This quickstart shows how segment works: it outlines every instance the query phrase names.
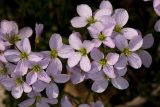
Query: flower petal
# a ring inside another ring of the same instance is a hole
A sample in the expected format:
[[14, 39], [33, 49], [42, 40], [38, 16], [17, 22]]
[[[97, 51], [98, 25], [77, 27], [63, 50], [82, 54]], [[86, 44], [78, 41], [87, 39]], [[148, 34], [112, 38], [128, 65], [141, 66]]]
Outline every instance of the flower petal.
[[143, 43], [142, 47], [143, 49], [147, 49], [151, 47], [152, 47], [153, 43], [154, 43], [154, 39], [152, 34], [150, 33], [151, 34], [147, 34], [143, 39]]
[[42, 92], [47, 86], [48, 85], [44, 82], [40, 80], [37, 81], [33, 84], [32, 85], [33, 90], [36, 92]]
[[25, 27], [21, 29], [20, 28], [19, 34], [21, 39], [27, 38], [31, 36], [33, 33], [32, 29], [29, 27]]
[[4, 54], [6, 58], [6, 59], [11, 62], [18, 62], [20, 59], [20, 55], [19, 57], [20, 53], [20, 52], [16, 50], [7, 50], [7, 52], [6, 50]]
[[75, 17], [71, 19], [71, 24], [73, 27], [78, 28], [85, 27], [88, 23], [87, 24], [87, 19], [82, 17]]
[[142, 63], [142, 62], [140, 58], [137, 54], [133, 53], [132, 54], [128, 56], [128, 60], [130, 65], [134, 68], [137, 69], [141, 67]]
[[104, 67], [103, 70], [106, 75], [110, 78], [115, 78], [116, 76], [113, 66], [108, 65]]
[[26, 78], [26, 82], [30, 85], [31, 85], [37, 81], [37, 73], [35, 73], [31, 71], [27, 74]]
[[83, 45], [87, 51], [88, 54], [92, 49], [93, 49], [95, 45], [92, 41], [86, 40], [84, 40]]
[[77, 107], [91, 107], [87, 104], [81, 104]]
[[59, 90], [57, 85], [54, 83], [50, 83], [46, 89], [46, 93], [49, 99], [56, 98], [57, 98], [59, 94]]
[[53, 78], [56, 83], [66, 83], [68, 80], [69, 82], [70, 76], [66, 74], [58, 74], [53, 77], [55, 78]]
[[160, 16], [160, 1], [158, 0], [153, 0], [153, 6], [155, 11], [158, 16]]
[[77, 8], [77, 12], [79, 15], [80, 16], [86, 18], [90, 18], [92, 15], [92, 11], [90, 7], [86, 4], [80, 4], [82, 5], [78, 5]]
[[74, 48], [72, 48], [68, 45], [63, 45], [58, 51], [58, 56], [60, 56], [62, 58], [67, 58], [72, 57], [73, 51], [74, 53], [73, 49]]
[[48, 103], [44, 102], [37, 102], [36, 105], [36, 107], [50, 107]]
[[66, 96], [64, 96], [61, 100], [60, 105], [61, 103], [61, 107], [72, 107], [72, 106], [71, 102], [70, 102], [68, 97]]
[[128, 47], [128, 43], [127, 39], [123, 36], [121, 35], [117, 35], [115, 38], [115, 44], [118, 49], [122, 51], [126, 48]]
[[69, 38], [69, 43], [71, 46], [73, 48], [77, 50], [81, 50], [79, 49], [82, 48], [82, 41], [80, 39], [80, 33], [76, 32], [75, 32], [71, 34]]
[[32, 91], [31, 85], [30, 87], [27, 83], [24, 82], [23, 85], [23, 89], [25, 93], [28, 93]]
[[155, 31], [160, 32], [160, 19], [157, 21], [156, 22], [154, 26]]
[[130, 51], [135, 51], [139, 49], [140, 49], [143, 44], [143, 40], [141, 36], [138, 36], [136, 37], [131, 40], [130, 39], [129, 46]]
[[38, 72], [38, 79], [44, 82], [48, 83], [52, 80], [51, 79], [47, 74], [46, 72], [42, 70], [39, 74]]
[[34, 105], [35, 99], [33, 97], [32, 99], [28, 99], [24, 101], [17, 105], [20, 107], [28, 107], [32, 105], [33, 103]]
[[100, 93], [104, 92], [108, 86], [108, 81], [106, 80], [102, 80], [98, 81], [95, 81], [92, 85], [91, 89], [95, 92]]
[[128, 21], [129, 17], [128, 12], [124, 9], [116, 9], [115, 12], [116, 13], [112, 16], [114, 17], [116, 21], [118, 26], [123, 27]]
[[91, 68], [91, 64], [89, 59], [88, 56], [82, 56], [81, 60], [80, 61], [80, 66], [83, 71], [88, 72]]
[[56, 49], [56, 50], [60, 48], [60, 46], [61, 48], [63, 44], [62, 43], [62, 39], [60, 35], [60, 34], [55, 33], [54, 35], [53, 33], [49, 41], [49, 45], [51, 49]]
[[22, 39], [22, 40], [17, 42], [16, 45], [19, 49], [20, 50], [22, 51], [20, 52], [27, 52], [29, 54], [31, 51], [31, 46], [28, 38], [26, 38]]
[[120, 69], [122, 69], [126, 67], [127, 63], [127, 57], [122, 54], [121, 54], [118, 61], [115, 65], [115, 68]]
[[141, 50], [140, 52], [139, 50], [139, 55], [142, 61], [142, 64], [147, 68], [149, 68], [152, 63], [152, 57], [147, 51], [143, 50]]
[[118, 89], [122, 90], [128, 88], [129, 84], [127, 80], [121, 77], [119, 77], [117, 78], [111, 79], [111, 83], [114, 84], [112, 85]]
[[109, 3], [111, 2], [107, 0], [103, 0], [100, 4], [99, 8], [102, 9], [109, 9], [113, 11], [113, 8], [111, 3]]
[[91, 52], [90, 54], [92, 59], [96, 61], [100, 61], [99, 60], [104, 58], [104, 54], [97, 48], [94, 48]]
[[94, 17], [96, 20], [100, 20], [102, 16], [109, 15], [111, 15], [113, 11], [113, 10], [105, 8], [106, 9], [98, 9], [95, 14]]
[[13, 87], [12, 89], [12, 93], [11, 91], [12, 96], [16, 99], [20, 98], [22, 96], [23, 90], [22, 86], [20, 85], [21, 86]]
[[115, 69], [116, 74], [117, 72], [117, 77], [122, 76], [124, 76], [126, 74], [127, 70], [127, 68], [122, 68], [124, 69]]
[[137, 35], [138, 37], [138, 33], [137, 30], [136, 30], [132, 28], [123, 28], [121, 32], [124, 37], [129, 40], [130, 40], [136, 37]]
[[68, 60], [68, 64], [70, 68], [71, 66], [71, 68], [78, 64], [81, 58], [81, 57], [80, 53], [75, 52], [72, 57], [71, 56]]
[[111, 48], [115, 48], [115, 44], [111, 38], [110, 37], [106, 37], [108, 38], [104, 41], [103, 40], [103, 44], [104, 44], [109, 47]]
[[115, 65], [117, 62], [119, 58], [119, 54], [115, 53], [108, 53], [107, 58], [106, 56], [107, 62], [109, 65]]

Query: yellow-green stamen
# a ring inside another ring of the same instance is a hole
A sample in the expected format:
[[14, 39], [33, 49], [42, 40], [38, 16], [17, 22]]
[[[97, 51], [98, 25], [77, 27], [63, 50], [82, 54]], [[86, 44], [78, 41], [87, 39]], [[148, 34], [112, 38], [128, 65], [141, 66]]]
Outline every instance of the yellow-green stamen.
[[57, 50], [53, 49], [50, 51], [50, 56], [53, 60], [54, 59], [58, 57], [58, 53]]
[[39, 65], [36, 65], [32, 67], [32, 71], [35, 72], [40, 72], [41, 68]]
[[126, 56], [129, 56], [131, 52], [130, 52], [128, 48], [126, 48], [123, 50], [123, 54]]
[[28, 59], [28, 54], [25, 52], [21, 52], [20, 57], [22, 59]]
[[91, 18], [88, 18], [87, 23], [88, 21], [89, 26], [90, 25], [96, 22], [96, 21], [93, 17], [89, 17]]
[[106, 36], [101, 32], [98, 36], [98, 38], [101, 42], [102, 41], [106, 40]]
[[114, 29], [114, 31], [120, 33], [122, 29], [119, 25], [116, 25]]
[[79, 51], [82, 56], [88, 55], [87, 54], [87, 50], [85, 48], [81, 48]]
[[16, 81], [16, 86], [20, 85], [24, 82], [22, 78], [20, 77], [21, 78], [17, 78]]

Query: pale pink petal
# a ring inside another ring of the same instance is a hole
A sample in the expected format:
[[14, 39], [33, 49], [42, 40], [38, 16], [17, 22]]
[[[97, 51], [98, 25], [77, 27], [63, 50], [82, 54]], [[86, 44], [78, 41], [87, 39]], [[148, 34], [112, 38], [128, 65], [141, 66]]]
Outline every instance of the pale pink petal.
[[92, 49], [93, 49], [95, 45], [92, 41], [86, 40], [84, 40], [83, 44], [83, 48], [84, 46], [87, 51], [88, 54]]
[[122, 54], [121, 54], [118, 61], [115, 65], [116, 68], [118, 69], [122, 69], [126, 67], [127, 65], [127, 57]]
[[77, 12], [79, 15], [80, 16], [86, 18], [90, 18], [92, 15], [92, 11], [90, 7], [86, 4], [80, 4], [82, 5], [78, 5], [77, 8]]
[[56, 50], [60, 48], [60, 46], [61, 48], [63, 44], [62, 43], [62, 39], [60, 35], [60, 34], [55, 33], [54, 35], [53, 33], [49, 41], [49, 45], [51, 49], [56, 49]]
[[20, 59], [20, 52], [16, 50], [7, 50], [7, 52], [6, 50], [4, 54], [6, 58], [6, 59], [11, 62], [18, 62]]
[[[101, 17], [100, 22], [102, 22], [106, 26], [108, 27], [108, 26], [113, 26], [114, 27], [116, 25], [116, 22], [115, 19], [113, 17], [106, 15]], [[114, 25], [114, 26], [113, 26]]]
[[22, 86], [20, 85], [21, 86], [17, 86], [12, 88], [12, 93], [11, 91], [12, 96], [16, 99], [20, 98], [22, 96], [23, 90]]
[[123, 36], [121, 35], [117, 35], [115, 38], [115, 44], [118, 49], [122, 51], [126, 48], [128, 47], [128, 43], [127, 39]]
[[78, 28], [85, 27], [88, 23], [86, 18], [80, 17], [77, 16], [77, 17], [72, 18], [71, 21], [71, 25], [76, 28]]
[[44, 82], [40, 80], [37, 81], [33, 84], [32, 85], [33, 90], [36, 92], [42, 92], [47, 86], [48, 85]]
[[30, 87], [27, 83], [24, 82], [23, 85], [23, 89], [25, 93], [28, 93], [32, 91], [31, 85]]
[[20, 38], [22, 39], [30, 37], [33, 33], [32, 29], [29, 27], [23, 27], [25, 28], [20, 29], [19, 34]]
[[102, 16], [109, 15], [111, 15], [113, 10], [105, 8], [106, 9], [98, 9], [95, 14], [94, 17], [96, 20], [100, 20]]
[[160, 19], [157, 21], [156, 22], [154, 26], [155, 31], [160, 32]]
[[106, 75], [110, 78], [115, 78], [116, 76], [113, 66], [108, 65], [104, 67], [103, 70]]
[[68, 45], [63, 45], [58, 51], [58, 56], [60, 56], [62, 58], [67, 58], [72, 57], [73, 51], [74, 53], [73, 49], [74, 48], [72, 48]]
[[114, 87], [116, 87], [118, 89], [122, 90], [128, 88], [129, 84], [127, 80], [121, 77], [119, 77], [117, 78], [111, 79], [111, 81]]
[[143, 49], [147, 49], [151, 47], [152, 47], [153, 43], [154, 43], [154, 39], [152, 34], [150, 33], [151, 34], [147, 34], [143, 39], [143, 43], [142, 47]]
[[160, 1], [158, 0], [153, 0], [153, 6], [155, 11], [158, 16], [160, 16]]
[[104, 54], [97, 48], [94, 48], [91, 52], [90, 54], [92, 59], [96, 61], [100, 61], [99, 60], [104, 58]]
[[111, 3], [109, 3], [111, 2], [107, 0], [103, 0], [100, 4], [99, 8], [102, 9], [109, 9], [113, 11], [113, 8]]
[[82, 42], [80, 38], [80, 33], [76, 32], [75, 32], [71, 34], [69, 38], [69, 43], [71, 46], [73, 48], [77, 50], [81, 50], [79, 49], [82, 48]]
[[48, 103], [44, 102], [37, 102], [36, 105], [36, 107], [50, 107]]
[[69, 100], [68, 96], [64, 96], [61, 100], [60, 103], [61, 107], [72, 107], [72, 104]]
[[82, 59], [80, 61], [80, 66], [83, 71], [87, 72], [91, 69], [91, 65], [90, 60], [88, 57], [89, 56], [82, 56]]
[[32, 105], [33, 103], [34, 105], [35, 99], [31, 98], [33, 99], [28, 99], [24, 101], [17, 105], [20, 107], [28, 107]]
[[109, 37], [108, 36], [104, 42], [103, 40], [103, 44], [104, 44], [109, 47], [111, 48], [115, 48], [115, 44], [113, 40]]
[[129, 17], [128, 12], [124, 9], [116, 9], [115, 12], [116, 13], [112, 16], [114, 17], [116, 21], [118, 26], [123, 27], [128, 21]]
[[38, 73], [38, 79], [44, 82], [49, 83], [51, 80], [51, 78], [49, 77], [45, 71], [40, 71], [42, 72]]
[[35, 73], [31, 71], [27, 74], [26, 78], [26, 82], [30, 85], [31, 85], [37, 81], [37, 73]]
[[130, 40], [136, 37], [137, 35], [138, 37], [138, 33], [137, 30], [136, 30], [132, 28], [123, 28], [121, 31], [122, 35], [126, 37], [125, 38]]
[[115, 53], [108, 53], [107, 58], [106, 56], [107, 62], [109, 65], [115, 65], [117, 62], [119, 58], [119, 54]]
[[46, 93], [48, 97], [48, 98], [52, 99], [53, 98], [57, 98], [59, 94], [59, 90], [57, 85], [54, 83], [50, 83], [46, 89]]
[[120, 76], [124, 76], [127, 72], [127, 68], [122, 68], [124, 69], [115, 69], [115, 73], [116, 71], [118, 78]]
[[143, 40], [141, 36], [138, 36], [136, 37], [131, 40], [130, 39], [129, 46], [129, 50], [131, 51], [135, 51], [141, 48], [143, 44]]
[[68, 80], [69, 82], [70, 76], [71, 75], [63, 74], [58, 74], [53, 77], [55, 78], [53, 78], [56, 83], [66, 83]]
[[78, 64], [81, 58], [81, 57], [80, 53], [75, 52], [72, 57], [71, 56], [68, 60], [68, 63], [69, 67], [73, 67]]
[[98, 40], [100, 39], [93, 39], [92, 42], [96, 45], [93, 47], [97, 47], [98, 48], [102, 43], [103, 42]]
[[101, 93], [105, 91], [107, 89], [108, 85], [108, 81], [106, 80], [102, 80], [98, 81], [95, 81], [92, 85], [91, 89], [95, 92], [97, 93]]
[[132, 54], [128, 56], [128, 60], [130, 65], [134, 68], [137, 69], [141, 67], [142, 63], [142, 62], [140, 58], [137, 54], [133, 53]]
[[39, 53], [33, 52], [31, 52], [28, 57], [29, 60], [32, 61], [33, 61], [37, 62], [43, 59], [43, 55]]
[[142, 61], [142, 64], [147, 68], [149, 68], [152, 63], [152, 57], [147, 51], [143, 50], [141, 50], [140, 52], [139, 50], [139, 55]]
[[25, 52], [29, 54], [31, 51], [31, 47], [30, 42], [28, 38], [26, 38], [22, 39], [22, 40], [17, 42], [16, 45], [19, 49], [20, 51]]

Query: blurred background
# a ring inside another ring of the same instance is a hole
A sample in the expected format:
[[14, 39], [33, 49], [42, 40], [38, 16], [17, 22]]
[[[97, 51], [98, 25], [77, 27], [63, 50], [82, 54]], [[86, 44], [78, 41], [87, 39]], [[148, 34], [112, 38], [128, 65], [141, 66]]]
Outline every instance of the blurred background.
[[[159, 44], [160, 38], [160, 33], [154, 32], [154, 25], [159, 17], [155, 13], [152, 6], [152, 1], [146, 2], [142, 0], [109, 0], [112, 4], [114, 9], [118, 8], [122, 8], [126, 9], [129, 13], [130, 17], [129, 21], [126, 26], [130, 26], [141, 31], [144, 36], [148, 33], [153, 33], [154, 38], [155, 40], [154, 44], [152, 48], [148, 50], [151, 54], [153, 58], [153, 63], [149, 69], [143, 68], [136, 70], [129, 68], [128, 72], [126, 76], [130, 84], [129, 89], [122, 91], [116, 89], [111, 86], [102, 94], [99, 95], [95, 94], [101, 98], [105, 103], [105, 107], [160, 107], [160, 59], [160, 48]], [[42, 40], [38, 47], [32, 50], [37, 51], [42, 51], [48, 49], [48, 41], [52, 33], [60, 33], [63, 37], [63, 41], [67, 44], [67, 39], [72, 32], [73, 31], [79, 31], [88, 39], [88, 34], [86, 31], [72, 28], [70, 23], [70, 19], [76, 15], [77, 15], [76, 10], [76, 6], [83, 3], [88, 4], [94, 10], [96, 10], [102, 0], [0, 0], [0, 20], [6, 19], [9, 20], [13, 20], [17, 22], [20, 28], [25, 26], [29, 26], [34, 29], [36, 23], [44, 23], [44, 31], [42, 35]], [[0, 107], [16, 107], [19, 102], [24, 100], [23, 98], [18, 100], [14, 100], [8, 92], [4, 92], [2, 87], [0, 90], [0, 102], [4, 103]], [[86, 81], [85, 84], [81, 84], [77, 86], [67, 85], [70, 87], [74, 87], [74, 89], [84, 89], [82, 92], [85, 90], [90, 90], [90, 86], [91, 84]], [[35, 33], [30, 39], [32, 45], [34, 45]], [[79, 97], [76, 90], [74, 95]], [[63, 91], [64, 87], [60, 85], [60, 86]], [[66, 90], [71, 90], [67, 88]], [[59, 107], [58, 105], [55, 107]]]

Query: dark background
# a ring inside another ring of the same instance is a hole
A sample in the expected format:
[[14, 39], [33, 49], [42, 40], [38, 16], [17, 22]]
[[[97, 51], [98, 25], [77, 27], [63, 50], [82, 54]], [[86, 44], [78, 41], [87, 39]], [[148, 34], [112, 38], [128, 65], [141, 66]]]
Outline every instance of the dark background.
[[[127, 107], [126, 104], [131, 103], [130, 107], [160, 107], [160, 63], [159, 65], [160, 51], [159, 43], [160, 37], [160, 33], [154, 32], [154, 25], [159, 17], [155, 13], [152, 6], [152, 1], [147, 2], [143, 2], [143, 0], [109, 0], [112, 4], [114, 9], [119, 8], [125, 8], [129, 12], [130, 18], [128, 24], [126, 25], [140, 30], [144, 36], [148, 33], [153, 33], [154, 38], [155, 42], [152, 48], [148, 50], [151, 54], [153, 58], [153, 63], [149, 69], [143, 68], [136, 70], [129, 68], [126, 78], [129, 80], [130, 86], [127, 90], [121, 91], [116, 89], [108, 88], [103, 95], [107, 97], [105, 101], [106, 107], [110, 107], [118, 105], [123, 105], [120, 107]], [[0, 20], [6, 19], [9, 20], [13, 20], [17, 22], [20, 28], [25, 26], [29, 26], [34, 29], [36, 22], [44, 24], [44, 31], [42, 35], [42, 40], [38, 47], [32, 50], [38, 51], [42, 51], [48, 49], [48, 41], [52, 33], [59, 33], [63, 36], [63, 40], [67, 43], [67, 39], [73, 30], [79, 31], [86, 36], [86, 31], [81, 30], [72, 28], [70, 24], [70, 19], [77, 15], [76, 10], [76, 6], [83, 3], [88, 4], [93, 10], [97, 9], [101, 1], [102, 0], [0, 0]], [[10, 96], [3, 102], [6, 104], [6, 107], [17, 107], [18, 100], [14, 100], [7, 92], [6, 94]], [[30, 39], [32, 43], [30, 44], [34, 45], [34, 41], [35, 35], [33, 35]], [[134, 99], [141, 97], [136, 101]]]

